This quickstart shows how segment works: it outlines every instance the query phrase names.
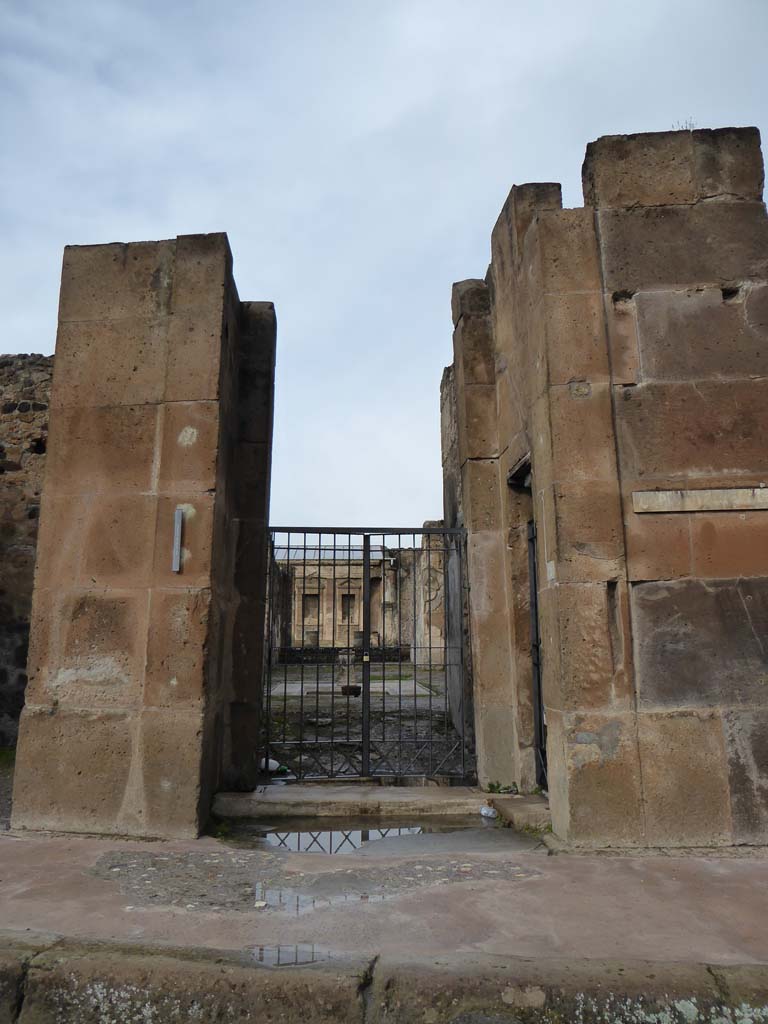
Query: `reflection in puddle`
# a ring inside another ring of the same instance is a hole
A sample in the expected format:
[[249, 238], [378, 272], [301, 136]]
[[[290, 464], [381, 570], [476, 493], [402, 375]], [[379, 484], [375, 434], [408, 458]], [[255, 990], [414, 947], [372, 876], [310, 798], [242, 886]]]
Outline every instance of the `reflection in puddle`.
[[331, 956], [329, 951], [313, 944], [289, 944], [271, 946], [258, 946], [253, 949], [253, 958], [255, 962], [267, 966], [297, 966], [330, 960]]
[[233, 823], [231, 836], [239, 845], [246, 844], [262, 847], [266, 845], [275, 849], [296, 853], [316, 853], [326, 855], [353, 853], [370, 842], [386, 839], [415, 836], [431, 833], [449, 833], [471, 829], [495, 827], [496, 823], [483, 818], [452, 818], [434, 821], [403, 821], [391, 823], [374, 818], [341, 819], [325, 818], [322, 822], [323, 828], [317, 828], [318, 819], [292, 819], [290, 830], [286, 828], [286, 823], [281, 825], [255, 820]]
[[341, 893], [330, 896], [321, 897], [302, 894], [293, 889], [273, 888], [262, 885], [254, 887], [256, 907], [265, 906], [297, 916], [304, 912], [324, 907], [328, 907], [346, 903], [371, 903], [383, 901], [386, 897], [381, 893]]
[[287, 850], [292, 852], [336, 854], [357, 850], [366, 843], [390, 837], [422, 834], [426, 829], [422, 826], [405, 826], [401, 827], [367, 829], [341, 830], [299, 831], [282, 832], [278, 831], [267, 831], [260, 834], [270, 846]]

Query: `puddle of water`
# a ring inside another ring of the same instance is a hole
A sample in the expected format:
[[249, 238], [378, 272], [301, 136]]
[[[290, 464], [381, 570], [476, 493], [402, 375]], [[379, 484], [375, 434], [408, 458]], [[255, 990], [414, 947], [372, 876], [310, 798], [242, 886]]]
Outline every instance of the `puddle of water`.
[[265, 907], [287, 913], [297, 917], [306, 912], [321, 908], [347, 903], [369, 903], [382, 902], [386, 897], [385, 893], [345, 892], [324, 896], [316, 896], [304, 894], [295, 889], [285, 888], [272, 888], [258, 884], [254, 889], [254, 907], [258, 909]]
[[467, 829], [494, 828], [496, 823], [483, 818], [469, 820], [462, 818], [427, 822], [423, 821], [392, 824], [369, 819], [343, 819], [338, 822], [325, 819], [322, 824], [330, 827], [319, 829], [310, 825], [317, 825], [318, 818], [309, 822], [293, 821], [294, 829], [288, 830], [283, 826], [256, 822], [239, 823], [231, 837], [240, 843], [252, 841], [257, 845], [293, 852], [333, 855], [352, 853], [368, 843], [384, 839], [433, 833], [451, 833]]
[[253, 947], [252, 954], [254, 962], [265, 966], [280, 967], [300, 966], [325, 961], [332, 959], [332, 955], [329, 950], [310, 944], [289, 944]]

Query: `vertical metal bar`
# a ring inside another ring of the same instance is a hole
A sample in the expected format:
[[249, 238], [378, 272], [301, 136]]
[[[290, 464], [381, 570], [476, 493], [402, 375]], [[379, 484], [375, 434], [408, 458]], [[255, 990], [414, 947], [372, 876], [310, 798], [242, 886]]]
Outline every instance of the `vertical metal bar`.
[[305, 607], [306, 579], [307, 532], [303, 530], [302, 565], [302, 574], [300, 591], [301, 637], [300, 662], [300, 704], [299, 727], [299, 770], [298, 774], [299, 778], [303, 778], [304, 730], [304, 696], [305, 668], [304, 664], [305, 654], [305, 629], [306, 611]]
[[[290, 614], [290, 620], [288, 624], [289, 632], [289, 650], [293, 645], [293, 638], [295, 615], [294, 606], [296, 602], [295, 595], [295, 587], [290, 565], [291, 553], [291, 535], [289, 530], [287, 534], [287, 541], [286, 584], [289, 588], [288, 599]], [[288, 651], [284, 657], [283, 705], [283, 721], [282, 742], [286, 744], [287, 738], [288, 698], [287, 684], [288, 680]]]
[[[414, 532], [412, 536], [413, 552], [413, 567], [412, 580], [413, 602], [412, 636], [413, 652], [413, 709], [414, 755], [418, 750], [419, 736], [417, 682], [417, 668], [419, 661], [419, 652], [417, 622], [417, 568], [418, 558], [416, 544], [416, 536]], [[413, 767], [413, 759], [411, 759], [411, 767]]]
[[362, 776], [367, 777], [370, 771], [370, 650], [371, 642], [370, 629], [371, 625], [370, 618], [370, 535], [364, 533], [363, 540], [363, 648], [362, 683]]
[[264, 748], [262, 752], [262, 760], [258, 770], [266, 769], [265, 761], [269, 758], [271, 743], [272, 690], [273, 644], [274, 618], [274, 593], [276, 554], [273, 532], [268, 529], [267, 535], [268, 568], [266, 630], [267, 628], [265, 662], [262, 675], [263, 685], [265, 689], [262, 695], [262, 707], [264, 711], [264, 725], [263, 729], [264, 743]]
[[433, 763], [433, 670], [432, 647], [432, 614], [431, 559], [432, 535], [428, 533], [423, 535], [427, 545], [427, 570], [426, 579], [427, 621], [428, 653], [429, 662], [428, 671], [429, 704], [428, 709], [428, 737], [429, 741], [428, 750], [429, 775], [431, 776]]
[[[353, 672], [354, 656], [354, 650], [350, 639], [352, 614], [351, 616], [352, 605], [348, 595], [347, 636], [346, 683], [346, 743], [350, 743], [350, 698], [351, 676]], [[351, 584], [352, 534], [346, 534], [347, 540], [347, 595], [351, 594]]]
[[382, 747], [386, 738], [386, 581], [387, 565], [385, 541], [386, 537], [382, 533], [381, 552], [381, 569], [382, 577], [381, 604], [381, 624], [380, 651], [382, 674], [381, 718], [382, 724]]
[[336, 606], [337, 597], [336, 590], [336, 532], [333, 536], [332, 593], [332, 610], [331, 663], [331, 708], [330, 757], [330, 776], [334, 778], [335, 725], [335, 681], [336, 653], [335, 642]]
[[459, 675], [460, 693], [460, 712], [461, 732], [462, 776], [466, 778], [466, 718], [465, 689], [468, 680], [466, 676], [465, 621], [464, 572], [465, 542], [463, 536], [455, 538], [458, 557], [458, 587], [459, 607], [458, 611], [459, 631], [459, 655], [460, 671]]
[[402, 682], [402, 589], [402, 535], [397, 533], [397, 586], [396, 590], [397, 602], [398, 646], [398, 766], [398, 774], [402, 769]]
[[315, 754], [322, 757], [319, 745], [319, 728], [320, 706], [319, 698], [320, 690], [320, 670], [322, 639], [322, 627], [321, 582], [323, 562], [322, 531], [318, 536], [317, 561], [317, 631], [316, 670], [315, 730]]

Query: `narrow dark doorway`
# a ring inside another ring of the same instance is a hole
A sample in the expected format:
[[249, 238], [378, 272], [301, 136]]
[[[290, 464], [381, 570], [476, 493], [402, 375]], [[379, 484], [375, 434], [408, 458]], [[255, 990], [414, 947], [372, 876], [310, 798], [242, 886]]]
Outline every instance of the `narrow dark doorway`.
[[534, 743], [537, 786], [547, 790], [546, 719], [542, 696], [541, 675], [541, 640], [538, 611], [538, 577], [536, 551], [536, 528], [534, 520], [530, 520], [527, 525], [530, 596], [530, 643], [532, 666]]

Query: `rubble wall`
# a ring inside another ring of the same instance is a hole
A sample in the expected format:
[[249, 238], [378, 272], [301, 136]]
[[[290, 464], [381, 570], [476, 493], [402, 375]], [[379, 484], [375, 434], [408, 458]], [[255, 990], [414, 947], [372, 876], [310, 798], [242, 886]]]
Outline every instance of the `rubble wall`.
[[[563, 211], [558, 184], [531, 184], [513, 188], [492, 234], [492, 262], [486, 279], [493, 374], [487, 381], [460, 380], [459, 363], [472, 359], [460, 309], [454, 343], [460, 446], [464, 430], [463, 506], [483, 500], [490, 531], [469, 520], [470, 544], [497, 545], [470, 592], [499, 656], [484, 670], [475, 657], [476, 693], [501, 686], [517, 728], [509, 769], [523, 788], [529, 785], [530, 691], [522, 654], [531, 634], [519, 598], [528, 583], [516, 538], [526, 516], [532, 514], [537, 530], [538, 599], [550, 797], [556, 834], [574, 843], [663, 846], [766, 842], [768, 835], [768, 690], [768, 504], [761, 492], [768, 482], [764, 439], [768, 430], [768, 221], [762, 199], [764, 165], [755, 128], [602, 138], [589, 146], [583, 170], [585, 207]], [[529, 459], [531, 512], [520, 506], [516, 472]], [[464, 282], [456, 294], [481, 296], [481, 282]], [[506, 629], [509, 655], [499, 639]]]
[[35, 554], [48, 429], [48, 416], [53, 359], [42, 355], [0, 356], [0, 747], [14, 746], [27, 678], [27, 659]]

